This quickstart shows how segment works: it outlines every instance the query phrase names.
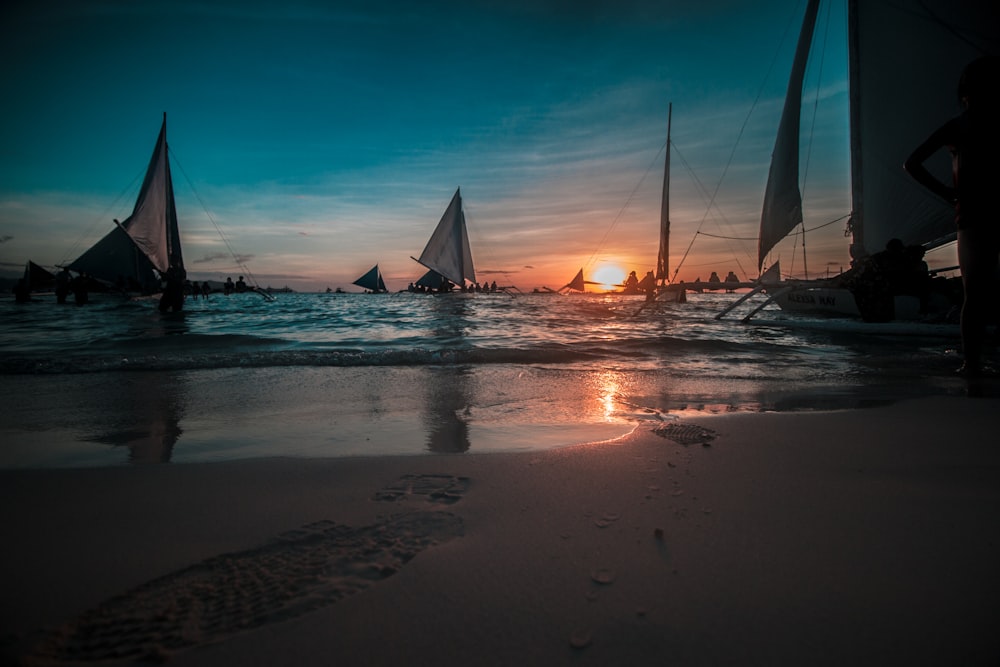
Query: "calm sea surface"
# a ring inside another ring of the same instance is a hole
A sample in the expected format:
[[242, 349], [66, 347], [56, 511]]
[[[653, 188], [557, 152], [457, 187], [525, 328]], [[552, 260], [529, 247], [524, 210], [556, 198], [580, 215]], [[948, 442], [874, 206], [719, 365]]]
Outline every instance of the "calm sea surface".
[[687, 303], [646, 306], [641, 298], [625, 296], [467, 295], [402, 295], [282, 294], [270, 302], [255, 294], [188, 299], [182, 315], [160, 315], [153, 300], [134, 301], [98, 296], [87, 306], [57, 305], [50, 296], [25, 305], [0, 297], [0, 395], [6, 408], [0, 421], [0, 467], [50, 467], [220, 460], [272, 456], [359, 456], [550, 448], [622, 435], [641, 423], [707, 412], [860, 408], [916, 395], [963, 393], [964, 387], [953, 371], [959, 363], [955, 328], [907, 326], [871, 331], [860, 325], [789, 318], [769, 308], [747, 325], [739, 320], [746, 307], [719, 321], [713, 317], [737, 297], [725, 294], [691, 294]]

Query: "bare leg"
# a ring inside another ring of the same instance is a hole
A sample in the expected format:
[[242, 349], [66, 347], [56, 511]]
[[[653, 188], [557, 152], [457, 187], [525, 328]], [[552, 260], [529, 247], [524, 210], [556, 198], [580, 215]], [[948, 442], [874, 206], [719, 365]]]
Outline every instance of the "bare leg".
[[980, 230], [961, 230], [958, 234], [958, 254], [962, 277], [964, 297], [961, 315], [961, 333], [965, 360], [962, 369], [969, 374], [977, 374], [981, 368], [982, 351], [989, 309], [991, 304], [991, 293], [998, 266], [998, 249], [994, 235]]

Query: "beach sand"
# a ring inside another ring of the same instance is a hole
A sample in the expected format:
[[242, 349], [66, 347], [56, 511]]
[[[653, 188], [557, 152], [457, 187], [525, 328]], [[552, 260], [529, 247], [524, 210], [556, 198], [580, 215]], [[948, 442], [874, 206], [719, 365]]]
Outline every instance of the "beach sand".
[[642, 426], [622, 440], [530, 453], [435, 455], [315, 460], [295, 459], [0, 472], [4, 549], [0, 549], [2, 650], [6, 662], [28, 664], [165, 661], [174, 665], [693, 665], [996, 664], [1000, 658], [1000, 451], [995, 434], [1000, 400], [950, 397], [913, 400], [886, 407], [838, 412], [707, 415]]

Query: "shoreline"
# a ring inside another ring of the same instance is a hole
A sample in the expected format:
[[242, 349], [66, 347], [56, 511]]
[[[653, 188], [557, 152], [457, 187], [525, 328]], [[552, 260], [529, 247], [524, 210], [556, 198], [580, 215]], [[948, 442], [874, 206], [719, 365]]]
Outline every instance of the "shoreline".
[[[277, 459], [147, 466], [0, 471], [0, 502], [5, 510], [3, 652], [8, 662], [71, 664], [121, 656], [113, 665], [168, 659], [171, 665], [255, 664], [438, 664], [472, 659], [479, 664], [888, 664], [979, 664], [1000, 658], [1000, 644], [993, 632], [1000, 615], [1000, 449], [993, 444], [997, 400], [932, 397], [876, 408], [835, 412], [707, 414], [682, 420], [670, 440], [644, 425], [620, 440], [543, 451], [325, 459]], [[70, 639], [75, 631], [101, 640]], [[122, 623], [139, 614], [144, 623]]]
[[[956, 396], [964, 391], [961, 377], [929, 374], [916, 379], [892, 372], [879, 384], [841, 378], [840, 383], [804, 382], [800, 379], [671, 377], [655, 371], [609, 370], [500, 364], [487, 366], [203, 369], [184, 371], [143, 371], [46, 375], [7, 375], [0, 384], [0, 402], [9, 407], [0, 423], [0, 469], [94, 467], [129, 464], [187, 463], [289, 456], [311, 458], [543, 450], [619, 436], [654, 421], [697, 418], [714, 413], [846, 409], [863, 409], [916, 396]], [[988, 396], [1000, 395], [998, 380], [992, 376], [982, 380]]]

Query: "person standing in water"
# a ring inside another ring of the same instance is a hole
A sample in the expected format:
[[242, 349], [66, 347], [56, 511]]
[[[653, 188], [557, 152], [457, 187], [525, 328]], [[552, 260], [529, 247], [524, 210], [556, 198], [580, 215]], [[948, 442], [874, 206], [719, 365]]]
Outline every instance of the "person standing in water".
[[[1000, 85], [1000, 59], [994, 56], [983, 56], [968, 64], [962, 72], [957, 91], [963, 111], [933, 132], [905, 161], [904, 168], [917, 182], [955, 206], [958, 244], [958, 256], [964, 293], [961, 315], [961, 331], [964, 361], [960, 371], [974, 377], [981, 372], [985, 330], [989, 319], [1000, 255], [1000, 220], [996, 199], [1000, 190], [1000, 105], [997, 98]], [[952, 157], [952, 185], [943, 184], [926, 169], [923, 163], [940, 149], [947, 149]]]

